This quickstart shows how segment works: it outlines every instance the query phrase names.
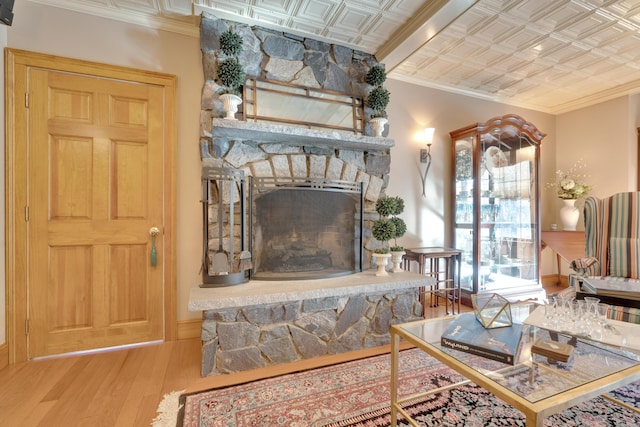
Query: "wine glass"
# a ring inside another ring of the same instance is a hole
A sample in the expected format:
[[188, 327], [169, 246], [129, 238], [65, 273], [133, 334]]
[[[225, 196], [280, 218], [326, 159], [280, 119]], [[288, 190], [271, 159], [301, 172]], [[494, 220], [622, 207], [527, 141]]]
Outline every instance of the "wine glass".
[[596, 322], [599, 328], [601, 334], [601, 338], [604, 338], [605, 331], [607, 327], [608, 315], [609, 315], [610, 305], [605, 303], [598, 303], [597, 306], [596, 313], [597, 317], [596, 318]]
[[593, 297], [583, 297], [586, 304], [586, 312], [585, 319], [588, 324], [597, 323], [597, 311], [598, 311], [597, 307], [600, 299]]

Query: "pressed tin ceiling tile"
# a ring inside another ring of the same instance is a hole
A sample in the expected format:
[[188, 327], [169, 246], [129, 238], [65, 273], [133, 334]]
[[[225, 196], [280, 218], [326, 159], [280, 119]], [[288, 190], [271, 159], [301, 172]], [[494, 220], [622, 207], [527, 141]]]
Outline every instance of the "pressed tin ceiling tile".
[[[370, 53], [384, 52], [386, 57], [398, 58], [388, 68], [390, 77], [418, 84], [550, 112], [560, 112], [630, 93], [640, 93], [640, 0], [459, 0], [447, 2], [443, 0], [115, 0], [27, 0], [34, 2], [175, 31], [198, 36], [198, 19], [192, 15], [192, 2], [198, 16], [202, 10], [224, 18], [268, 27], [345, 45]], [[458, 3], [466, 5], [452, 14], [437, 14]]]

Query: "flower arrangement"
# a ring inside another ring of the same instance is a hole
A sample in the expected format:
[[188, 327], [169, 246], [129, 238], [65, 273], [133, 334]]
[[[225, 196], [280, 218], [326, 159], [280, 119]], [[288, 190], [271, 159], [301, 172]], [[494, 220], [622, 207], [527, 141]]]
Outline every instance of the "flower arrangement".
[[586, 164], [582, 160], [578, 160], [567, 172], [560, 170], [556, 170], [556, 178], [554, 182], [547, 183], [546, 188], [555, 188], [557, 191], [557, 196], [562, 199], [567, 199], [574, 200], [586, 196], [591, 188], [591, 186], [585, 183], [585, 179], [589, 176], [581, 172], [582, 169], [586, 168]]

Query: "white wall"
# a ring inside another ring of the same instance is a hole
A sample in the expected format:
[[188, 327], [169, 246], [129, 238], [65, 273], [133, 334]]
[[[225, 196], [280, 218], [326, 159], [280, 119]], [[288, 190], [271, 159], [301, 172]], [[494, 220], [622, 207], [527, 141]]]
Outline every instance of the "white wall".
[[[451, 230], [445, 230], [445, 224], [451, 225], [452, 212], [450, 194], [452, 145], [449, 132], [505, 114], [517, 114], [548, 135], [542, 140], [541, 151], [542, 178], [554, 172], [553, 160], [555, 151], [555, 116], [547, 114], [423, 87], [389, 79], [386, 85], [391, 93], [391, 101], [388, 109], [390, 126], [389, 137], [395, 139], [395, 146], [391, 151], [392, 162], [388, 195], [398, 195], [404, 197], [406, 206], [403, 216], [409, 230], [402, 239], [402, 246], [412, 247], [450, 245], [449, 236]], [[435, 127], [435, 134], [431, 152], [433, 159], [427, 182], [426, 198], [422, 198], [421, 173], [423, 167], [419, 162], [420, 143], [416, 139], [417, 133], [426, 127]]]
[[[566, 171], [579, 159], [583, 159], [587, 166], [586, 173], [590, 175], [589, 182], [593, 187], [590, 195], [605, 197], [617, 192], [636, 190], [636, 160], [637, 138], [635, 134], [635, 125], [638, 117], [632, 117], [632, 103], [637, 102], [637, 98], [624, 96], [619, 98], [558, 116], [556, 134], [561, 143], [558, 147], [556, 160], [557, 168]], [[556, 205], [558, 211], [560, 207], [559, 201]], [[583, 226], [581, 217], [579, 225]]]

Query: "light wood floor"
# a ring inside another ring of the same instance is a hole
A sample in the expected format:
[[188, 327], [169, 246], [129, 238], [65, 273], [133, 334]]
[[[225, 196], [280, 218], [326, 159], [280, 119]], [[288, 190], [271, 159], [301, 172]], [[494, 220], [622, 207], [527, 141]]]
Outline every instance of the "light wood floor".
[[340, 355], [327, 356], [240, 373], [200, 378], [200, 339], [191, 339], [127, 349], [108, 351], [90, 355], [61, 357], [26, 362], [4, 368], [0, 373], [0, 427], [56, 426], [149, 426], [156, 415], [156, 409], [163, 395], [170, 392], [183, 390], [190, 392], [239, 383], [326, 365], [388, 352], [388, 346], [379, 347]]
[[[15, 364], [0, 370], [0, 427], [59, 426], [148, 426], [155, 417], [157, 407], [163, 395], [172, 391], [184, 390], [189, 392], [239, 383], [388, 352], [387, 346], [339, 355], [327, 356], [240, 373], [200, 378], [200, 339], [191, 339], [79, 356], [58, 357]], [[444, 307], [429, 309], [426, 317], [436, 317], [444, 314]]]

